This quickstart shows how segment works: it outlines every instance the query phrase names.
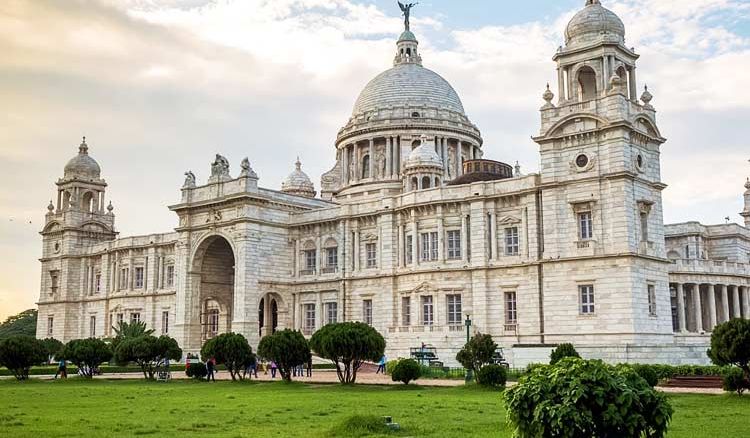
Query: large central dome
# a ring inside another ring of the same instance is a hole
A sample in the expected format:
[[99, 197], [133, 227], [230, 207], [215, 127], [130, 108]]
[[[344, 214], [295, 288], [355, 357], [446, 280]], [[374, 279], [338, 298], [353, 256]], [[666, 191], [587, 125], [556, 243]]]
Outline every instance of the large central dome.
[[464, 114], [464, 108], [458, 95], [451, 85], [440, 75], [416, 63], [400, 64], [380, 74], [368, 83], [359, 96], [354, 106], [353, 115], [384, 109], [389, 107], [408, 106], [412, 107], [424, 105], [435, 108], [445, 108], [452, 111]]

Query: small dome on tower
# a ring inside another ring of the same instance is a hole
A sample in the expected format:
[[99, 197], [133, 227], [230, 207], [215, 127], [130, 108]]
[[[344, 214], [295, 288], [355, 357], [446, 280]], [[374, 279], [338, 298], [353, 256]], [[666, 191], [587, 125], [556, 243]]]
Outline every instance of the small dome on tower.
[[301, 163], [298, 157], [295, 165], [295, 169], [282, 183], [281, 191], [287, 193], [305, 197], [314, 198], [316, 193], [314, 185], [308, 175], [301, 170]]
[[399, 42], [404, 41], [412, 41], [416, 42], [418, 40], [417, 39], [414, 33], [409, 30], [405, 30], [400, 36], [398, 40]]
[[611, 41], [620, 43], [624, 43], [625, 39], [625, 27], [621, 19], [613, 12], [603, 7], [599, 0], [587, 0], [586, 6], [573, 17], [568, 24], [565, 31], [566, 45], [584, 45], [601, 41]]
[[428, 166], [442, 168], [443, 166], [441, 158], [436, 154], [434, 143], [427, 141], [426, 136], [422, 136], [421, 144], [413, 150], [412, 150], [404, 164], [406, 169], [422, 166]]
[[87, 180], [96, 180], [100, 179], [101, 171], [99, 164], [92, 158], [88, 154], [88, 147], [83, 136], [83, 140], [79, 147], [79, 151], [78, 155], [69, 160], [64, 169], [64, 178], [67, 179], [77, 178]]

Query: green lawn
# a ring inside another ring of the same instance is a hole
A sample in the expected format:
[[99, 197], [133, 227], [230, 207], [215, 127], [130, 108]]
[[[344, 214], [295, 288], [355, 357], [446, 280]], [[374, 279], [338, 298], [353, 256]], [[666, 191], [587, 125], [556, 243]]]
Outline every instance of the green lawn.
[[[0, 381], [0, 436], [15, 437], [102, 437], [154, 435], [162, 437], [240, 437], [257, 436], [312, 437], [343, 436], [341, 425], [351, 415], [390, 415], [403, 426], [402, 436], [481, 437], [510, 437], [500, 394], [476, 388], [421, 388], [288, 384], [280, 383], [249, 383], [176, 381], [169, 383], [149, 383], [137, 380], [119, 381], [70, 379], [66, 381], [32, 381], [21, 383], [10, 380]], [[740, 399], [736, 396], [679, 395], [670, 397], [676, 412], [669, 437], [750, 437], [750, 396]]]

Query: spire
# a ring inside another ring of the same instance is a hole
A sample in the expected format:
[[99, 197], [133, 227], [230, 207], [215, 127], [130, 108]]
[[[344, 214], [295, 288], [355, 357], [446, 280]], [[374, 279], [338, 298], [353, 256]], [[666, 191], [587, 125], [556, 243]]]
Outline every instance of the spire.
[[84, 154], [84, 155], [88, 154], [88, 147], [86, 143], [86, 137], [84, 136], [83, 135], [82, 142], [79, 146], [79, 154]]
[[302, 164], [298, 155], [295, 163], [295, 167], [297, 171], [301, 171], [301, 168]]

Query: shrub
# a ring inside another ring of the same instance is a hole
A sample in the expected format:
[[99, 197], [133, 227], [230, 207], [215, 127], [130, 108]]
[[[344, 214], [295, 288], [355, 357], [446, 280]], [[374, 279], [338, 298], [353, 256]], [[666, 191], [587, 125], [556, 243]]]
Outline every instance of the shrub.
[[100, 339], [93, 338], [73, 340], [67, 343], [61, 352], [61, 356], [74, 364], [78, 367], [80, 373], [85, 377], [91, 378], [95, 370], [97, 370], [101, 364], [111, 359], [112, 353], [110, 346]]
[[112, 341], [111, 347], [113, 351], [116, 351], [118, 344], [124, 340], [129, 339], [138, 338], [144, 336], [149, 336], [153, 335], [154, 331], [153, 329], [148, 329], [146, 323], [141, 321], [135, 321], [128, 323], [129, 322], [119, 321], [114, 329], [115, 335], [116, 335]]
[[646, 437], [660, 438], [664, 436], [673, 412], [664, 394], [653, 389], [630, 367], [612, 367], [599, 360], [583, 360], [579, 358], [566, 358], [553, 365], [536, 368], [527, 375], [522, 377], [517, 385], [505, 392], [508, 420], [515, 430], [515, 436], [523, 438], [530, 437]]
[[385, 341], [382, 335], [369, 325], [358, 322], [345, 322], [341, 323], [328, 324], [313, 334], [310, 341], [310, 346], [318, 355], [335, 363], [338, 378], [341, 383], [355, 383], [358, 370], [365, 361], [376, 362], [383, 356], [385, 348]]
[[490, 364], [481, 368], [477, 374], [477, 383], [485, 387], [498, 388], [504, 388], [507, 380], [507, 371], [505, 367], [497, 364]]
[[385, 373], [389, 375], [391, 374], [393, 370], [397, 363], [401, 361], [403, 359], [397, 359], [389, 361], [386, 364]]
[[491, 363], [498, 346], [493, 340], [491, 335], [478, 333], [472, 337], [469, 341], [457, 354], [456, 359], [463, 367], [476, 373], [484, 366]]
[[407, 385], [412, 381], [414, 381], [420, 378], [422, 374], [421, 367], [418, 362], [412, 359], [402, 359], [395, 364], [392, 371], [392, 381], [397, 382], [401, 382]]
[[47, 357], [47, 351], [43, 343], [31, 336], [23, 335], [15, 335], [0, 341], [0, 365], [4, 366], [9, 369], [17, 380], [24, 380], [28, 379], [30, 367], [46, 361]]
[[158, 367], [166, 365], [167, 360], [177, 361], [182, 357], [182, 352], [176, 340], [167, 336], [163, 336], [157, 337], [149, 335], [132, 338], [126, 338], [120, 341], [114, 352], [114, 358], [119, 363], [135, 362], [141, 369], [145, 378], [153, 380]]
[[723, 377], [723, 390], [730, 392], [737, 392], [737, 394], [741, 396], [744, 391], [750, 388], [750, 383], [746, 379], [742, 369], [736, 367], [732, 367], [726, 371]]
[[64, 344], [58, 340], [53, 338], [46, 338], [41, 341], [47, 353], [47, 361], [51, 361], [52, 359], [57, 357], [64, 347]]
[[233, 381], [245, 379], [243, 372], [247, 363], [252, 360], [253, 356], [252, 350], [247, 340], [243, 335], [234, 333], [224, 333], [209, 340], [204, 344], [201, 350], [201, 355], [204, 360], [212, 358], [216, 361], [216, 364], [223, 364], [229, 372]]
[[720, 366], [733, 365], [739, 367], [744, 373], [744, 379], [750, 382], [750, 320], [736, 318], [716, 326], [713, 331], [711, 337], [711, 347], [707, 352], [708, 356], [715, 364]]
[[188, 364], [188, 365], [185, 371], [187, 376], [195, 379], [200, 380], [204, 379], [207, 375], [207, 369], [205, 363], [201, 362], [192, 362]]
[[285, 329], [262, 338], [258, 346], [258, 355], [275, 362], [283, 380], [288, 382], [292, 380], [292, 372], [295, 367], [308, 363], [311, 357], [311, 353], [309, 345], [307, 341], [299, 331], [294, 331], [289, 329]]
[[654, 367], [650, 365], [635, 364], [630, 366], [634, 371], [648, 383], [650, 387], [655, 387], [659, 381], [659, 377]]
[[562, 359], [566, 357], [575, 357], [580, 358], [580, 356], [572, 344], [568, 343], [564, 343], [559, 345], [551, 352], [550, 359], [550, 364], [553, 365]]

